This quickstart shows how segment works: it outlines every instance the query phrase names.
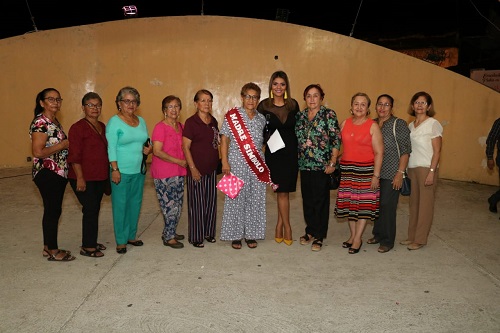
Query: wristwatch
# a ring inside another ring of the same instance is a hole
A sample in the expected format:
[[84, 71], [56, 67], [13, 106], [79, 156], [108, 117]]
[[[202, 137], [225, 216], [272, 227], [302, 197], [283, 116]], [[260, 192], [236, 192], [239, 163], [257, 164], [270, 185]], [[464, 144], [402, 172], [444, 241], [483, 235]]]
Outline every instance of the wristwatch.
[[436, 170], [434, 168], [430, 168], [430, 171], [433, 172]]
[[111, 171], [119, 171], [119, 168], [111, 168]]

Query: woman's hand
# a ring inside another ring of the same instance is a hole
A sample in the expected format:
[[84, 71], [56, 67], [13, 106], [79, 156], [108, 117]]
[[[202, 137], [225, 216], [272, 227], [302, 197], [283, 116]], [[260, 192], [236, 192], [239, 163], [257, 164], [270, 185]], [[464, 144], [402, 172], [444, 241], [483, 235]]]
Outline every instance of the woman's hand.
[[403, 179], [403, 173], [402, 173], [398, 171], [394, 177], [392, 183], [392, 185], [394, 190], [400, 190], [402, 185]]
[[334, 167], [336, 166], [333, 166], [327, 165], [324, 172], [326, 174], [330, 174], [334, 172], [336, 168]]
[[379, 181], [380, 183], [379, 177], [373, 176], [372, 179], [370, 188], [372, 189], [370, 190], [375, 190], [379, 188]]

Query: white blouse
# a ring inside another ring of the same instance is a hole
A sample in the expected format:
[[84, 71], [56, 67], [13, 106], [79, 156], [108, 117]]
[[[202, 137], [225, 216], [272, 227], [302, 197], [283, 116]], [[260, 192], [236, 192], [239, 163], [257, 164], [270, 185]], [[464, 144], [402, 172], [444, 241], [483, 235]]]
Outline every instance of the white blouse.
[[430, 167], [433, 153], [432, 139], [437, 137], [442, 136], [443, 128], [441, 124], [436, 119], [429, 117], [416, 128], [414, 124], [414, 121], [409, 124], [412, 151], [409, 158], [408, 168], [423, 167]]

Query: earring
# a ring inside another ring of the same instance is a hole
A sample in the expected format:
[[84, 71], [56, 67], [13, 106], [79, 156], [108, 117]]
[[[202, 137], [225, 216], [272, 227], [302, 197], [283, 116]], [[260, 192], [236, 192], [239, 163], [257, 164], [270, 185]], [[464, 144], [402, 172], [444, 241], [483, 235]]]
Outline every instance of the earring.
[[289, 98], [287, 97], [287, 93], [285, 89], [284, 98], [285, 99]]
[[368, 116], [371, 112], [369, 109], [367, 112], [367, 114]]
[[164, 114], [164, 119], [168, 118], [167, 117], [167, 114], [165, 112]]
[[274, 95], [271, 89], [270, 94], [270, 98], [273, 99], [274, 97]]
[[351, 108], [350, 112], [352, 116], [353, 114], [353, 112]]

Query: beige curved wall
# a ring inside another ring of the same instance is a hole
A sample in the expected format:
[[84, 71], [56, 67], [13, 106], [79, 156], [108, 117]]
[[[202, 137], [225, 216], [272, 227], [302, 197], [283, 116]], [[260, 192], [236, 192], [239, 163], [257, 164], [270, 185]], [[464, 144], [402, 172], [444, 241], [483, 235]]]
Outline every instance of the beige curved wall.
[[340, 120], [349, 117], [350, 96], [359, 91], [367, 92], [374, 100], [380, 93], [388, 93], [395, 97], [395, 113], [408, 121], [412, 120], [406, 113], [407, 104], [415, 92], [425, 90], [433, 96], [437, 113], [436, 118], [444, 125], [444, 138], [440, 177], [450, 179], [497, 185], [497, 176], [486, 169], [484, 142], [492, 123], [500, 114], [500, 94], [471, 80], [415, 58], [349, 37], [321, 30], [276, 21], [214, 16], [183, 16], [179, 17], [141, 18], [46, 31], [0, 40], [0, 53], [2, 104], [2, 113], [0, 149], [2, 158], [0, 167], [30, 166], [26, 159], [31, 153], [28, 126], [32, 119], [36, 93], [47, 87], [56, 87], [64, 99], [61, 113], [58, 117], [67, 131], [72, 123], [81, 117], [81, 97], [88, 91], [97, 91], [104, 99], [102, 120], [106, 122], [116, 111], [114, 100], [119, 89], [127, 85], [135, 86], [141, 93], [140, 115], [145, 117], [150, 133], [155, 123], [161, 120], [161, 100], [168, 94], [176, 94], [183, 100], [182, 121], [194, 112], [193, 101], [194, 92], [201, 88], [209, 89], [214, 95], [214, 115], [221, 121], [225, 111], [239, 103], [239, 92], [242, 85], [250, 81], [256, 82], [263, 90], [262, 98], [267, 97], [268, 76], [275, 70], [285, 70], [290, 78], [293, 97], [304, 107], [302, 92], [309, 83], [319, 83], [326, 89], [325, 104], [336, 111]]

